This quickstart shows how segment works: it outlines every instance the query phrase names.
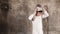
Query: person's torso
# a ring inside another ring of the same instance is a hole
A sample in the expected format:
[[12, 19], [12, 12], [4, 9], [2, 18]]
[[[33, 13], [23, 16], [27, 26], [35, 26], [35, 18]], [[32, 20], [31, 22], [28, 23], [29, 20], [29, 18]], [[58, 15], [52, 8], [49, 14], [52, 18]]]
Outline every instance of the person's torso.
[[42, 22], [42, 17], [40, 16], [35, 16], [33, 21], [31, 22], [35, 22], [40, 23]]

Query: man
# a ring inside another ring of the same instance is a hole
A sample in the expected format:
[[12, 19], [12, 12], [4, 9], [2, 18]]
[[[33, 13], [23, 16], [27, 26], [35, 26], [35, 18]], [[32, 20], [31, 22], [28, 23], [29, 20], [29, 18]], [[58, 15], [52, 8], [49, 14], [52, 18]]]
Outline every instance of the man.
[[43, 27], [42, 22], [42, 18], [45, 18], [49, 16], [49, 15], [45, 9], [41, 7], [42, 6], [38, 4], [33, 14], [32, 14], [27, 18], [32, 21], [32, 34], [43, 34]]

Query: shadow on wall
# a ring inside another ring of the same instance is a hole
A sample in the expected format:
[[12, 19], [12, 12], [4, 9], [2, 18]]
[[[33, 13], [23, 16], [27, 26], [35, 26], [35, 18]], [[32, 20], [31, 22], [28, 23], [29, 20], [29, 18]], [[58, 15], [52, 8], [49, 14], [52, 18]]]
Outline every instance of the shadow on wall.
[[7, 19], [8, 11], [9, 9], [8, 0], [0, 0], [0, 34], [7, 34], [8, 30], [8, 26]]

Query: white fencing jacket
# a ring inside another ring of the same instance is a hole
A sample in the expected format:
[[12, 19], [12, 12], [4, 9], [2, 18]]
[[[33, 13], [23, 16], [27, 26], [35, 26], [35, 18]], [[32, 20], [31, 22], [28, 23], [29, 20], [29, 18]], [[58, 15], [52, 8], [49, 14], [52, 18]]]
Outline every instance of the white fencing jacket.
[[[30, 21], [34, 18], [33, 22], [32, 20], [32, 34], [43, 34], [43, 29], [42, 22], [42, 18], [45, 18], [49, 16], [49, 15], [45, 9], [43, 10], [44, 12], [41, 16], [35, 16], [35, 15], [35, 13], [31, 14], [28, 18]], [[34, 17], [34, 15], [35, 17], [35, 18]]]

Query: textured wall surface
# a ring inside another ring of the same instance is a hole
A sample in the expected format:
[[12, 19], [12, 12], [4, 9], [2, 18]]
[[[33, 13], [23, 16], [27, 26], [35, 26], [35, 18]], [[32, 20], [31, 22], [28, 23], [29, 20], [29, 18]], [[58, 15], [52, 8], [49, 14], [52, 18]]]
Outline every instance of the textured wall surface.
[[50, 16], [48, 18], [44, 19], [43, 20], [43, 24], [44, 28], [43, 26], [44, 34], [60, 34], [60, 14], [59, 16], [60, 12], [60, 9], [59, 11], [60, 7], [60, 0], [0, 0], [0, 34], [31, 34], [32, 32], [31, 26], [32, 27], [31, 21], [28, 20], [28, 16], [34, 11], [35, 7], [37, 4], [42, 4], [40, 5], [45, 6], [45, 8], [48, 12]]

